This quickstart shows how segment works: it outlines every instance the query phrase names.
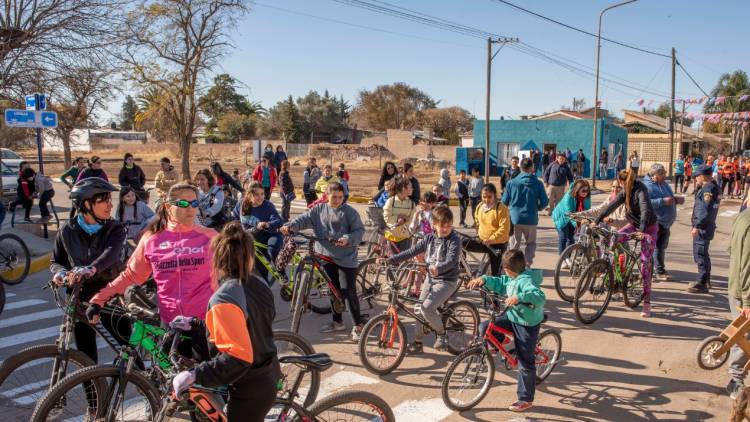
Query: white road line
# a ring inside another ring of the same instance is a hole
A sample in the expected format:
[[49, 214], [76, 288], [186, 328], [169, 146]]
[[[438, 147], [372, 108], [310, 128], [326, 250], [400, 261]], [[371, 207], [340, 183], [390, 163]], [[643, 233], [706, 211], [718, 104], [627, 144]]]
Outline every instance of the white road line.
[[11, 298], [16, 296], [16, 294], [14, 293], [6, 292], [6, 298]]
[[728, 210], [719, 214], [719, 216], [724, 217], [732, 217], [737, 214], [738, 214], [738, 211], [732, 210]]
[[45, 380], [32, 383], [19, 387], [9, 390], [1, 392], [0, 395], [6, 398], [11, 398], [16, 396], [22, 393], [26, 393], [47, 385], [49, 384], [49, 380]]
[[402, 402], [392, 409], [396, 420], [399, 421], [412, 421], [417, 420], [420, 422], [438, 422], [450, 416], [453, 412], [447, 408], [440, 397], [433, 399], [414, 400]]
[[54, 308], [49, 310], [23, 315], [18, 316], [0, 320], [0, 329], [6, 328], [14, 326], [38, 321], [55, 317], [59, 317], [62, 315], [62, 311], [58, 308]]
[[59, 333], [59, 326], [54, 326], [16, 334], [6, 337], [0, 338], [0, 349], [11, 347], [21, 344], [34, 342], [51, 337], [56, 337]]
[[352, 371], [342, 370], [333, 375], [322, 380], [321, 383], [318, 397], [319, 399], [327, 396], [339, 390], [358, 384], [376, 384], [380, 382], [378, 379], [362, 375]]
[[47, 300], [33, 299], [29, 299], [21, 301], [7, 303], [4, 309], [6, 311], [23, 308], [25, 307], [37, 305], [47, 303]]

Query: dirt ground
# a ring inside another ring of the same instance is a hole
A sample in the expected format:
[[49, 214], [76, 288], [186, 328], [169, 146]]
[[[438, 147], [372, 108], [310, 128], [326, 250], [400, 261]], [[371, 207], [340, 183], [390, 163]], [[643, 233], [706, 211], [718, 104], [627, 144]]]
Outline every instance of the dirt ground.
[[[352, 161], [344, 163], [350, 175], [349, 189], [352, 196], [368, 196], [373, 194], [376, 190], [380, 176], [381, 170], [377, 161], [370, 162]], [[431, 169], [418, 163], [415, 168], [417, 177], [424, 192], [438, 182], [440, 169], [438, 168]], [[143, 169], [150, 185], [159, 169], [159, 159], [166, 154], [159, 153], [136, 157], [142, 159], [138, 164]], [[225, 171], [231, 174], [234, 169], [238, 169], [241, 175], [247, 168], [240, 157], [223, 157], [220, 163]], [[295, 158], [292, 162], [292, 178], [296, 188], [301, 188], [306, 161]], [[110, 179], [116, 181], [121, 166], [119, 162], [104, 162], [103, 167]], [[45, 165], [46, 173], [54, 177], [65, 171], [63, 164], [51, 163]], [[200, 157], [191, 162], [191, 171], [194, 173], [200, 169], [209, 167], [208, 159]], [[122, 156], [120, 152], [116, 154], [100, 151], [95, 151], [90, 155], [98, 155], [103, 158], [120, 160]], [[20, 151], [21, 155], [30, 157], [34, 156], [35, 152]], [[179, 158], [172, 158], [174, 167], [179, 167]], [[333, 170], [336, 170], [339, 163], [335, 162]], [[319, 160], [319, 165], [328, 164]], [[55, 156], [50, 156], [50, 158], [62, 158]]]

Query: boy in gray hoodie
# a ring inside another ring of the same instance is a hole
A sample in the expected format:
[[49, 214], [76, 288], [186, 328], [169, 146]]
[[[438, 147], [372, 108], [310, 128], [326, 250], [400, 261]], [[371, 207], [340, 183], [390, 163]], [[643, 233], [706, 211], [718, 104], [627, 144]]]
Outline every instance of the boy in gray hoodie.
[[[396, 264], [424, 253], [428, 271], [427, 281], [422, 287], [419, 300], [421, 304], [419, 311], [438, 335], [434, 347], [438, 351], [447, 349], [447, 341], [441, 316], [437, 310], [451, 298], [458, 288], [458, 271], [461, 242], [457, 233], [453, 228], [453, 214], [447, 206], [438, 206], [433, 210], [431, 215], [433, 232], [425, 237], [410, 248], [389, 258], [379, 258], [378, 263]], [[415, 354], [422, 353], [424, 330], [418, 325], [416, 329], [415, 342], [409, 345], [409, 352]]]
[[442, 193], [446, 198], [450, 198], [450, 191], [452, 183], [451, 184], [450, 173], [447, 168], [443, 168], [440, 173], [440, 178], [438, 182], [442, 189]]

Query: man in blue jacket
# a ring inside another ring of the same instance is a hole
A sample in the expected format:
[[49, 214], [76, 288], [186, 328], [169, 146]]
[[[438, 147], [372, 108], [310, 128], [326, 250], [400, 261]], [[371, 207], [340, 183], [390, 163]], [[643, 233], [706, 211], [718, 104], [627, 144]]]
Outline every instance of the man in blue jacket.
[[510, 249], [520, 249], [521, 241], [525, 241], [525, 255], [527, 267], [532, 265], [535, 254], [537, 231], [538, 215], [548, 204], [549, 200], [543, 185], [535, 175], [535, 166], [531, 159], [525, 157], [521, 162], [521, 173], [507, 184], [502, 196], [502, 202], [509, 207], [511, 219], [513, 225], [513, 232], [510, 238]]
[[567, 190], [569, 185], [574, 182], [574, 177], [567, 161], [565, 153], [557, 153], [556, 161], [552, 161], [549, 166], [545, 169], [543, 176], [544, 184], [547, 189], [547, 195], [549, 199], [549, 215], [551, 215], [556, 205], [560, 201]]
[[671, 187], [666, 181], [666, 169], [662, 164], [656, 163], [651, 166], [650, 170], [643, 180], [644, 184], [647, 188], [652, 208], [657, 216], [658, 230], [654, 255], [655, 279], [659, 281], [666, 281], [671, 279], [666, 271], [665, 266], [665, 254], [668, 246], [670, 235], [670, 228], [676, 218], [676, 199]]

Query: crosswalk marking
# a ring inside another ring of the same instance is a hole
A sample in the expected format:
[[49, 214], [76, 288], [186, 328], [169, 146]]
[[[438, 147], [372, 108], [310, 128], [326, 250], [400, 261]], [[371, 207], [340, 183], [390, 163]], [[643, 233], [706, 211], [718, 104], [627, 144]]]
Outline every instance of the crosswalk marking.
[[58, 308], [54, 308], [49, 310], [27, 314], [9, 318], [0, 320], [0, 329], [8, 328], [14, 326], [33, 322], [56, 317], [60, 317], [62, 315], [62, 311]]
[[29, 299], [16, 302], [11, 302], [5, 305], [4, 311], [8, 311], [41, 304], [47, 303], [47, 301], [38, 299]]
[[11, 298], [16, 296], [16, 294], [15, 293], [7, 292], [6, 293], [6, 298]]
[[35, 342], [44, 339], [57, 336], [59, 333], [59, 326], [53, 326], [40, 329], [15, 334], [5, 337], [0, 338], [0, 349], [8, 348], [14, 346], [26, 343]]
[[417, 420], [421, 422], [438, 422], [450, 416], [453, 412], [447, 408], [440, 397], [434, 399], [412, 400], [403, 402], [393, 408], [395, 420], [400, 421], [412, 421]]
[[358, 384], [376, 384], [380, 381], [372, 377], [365, 376], [355, 372], [346, 370], [342, 370], [322, 380], [321, 381], [318, 399], [323, 398], [332, 394], [339, 390]]

